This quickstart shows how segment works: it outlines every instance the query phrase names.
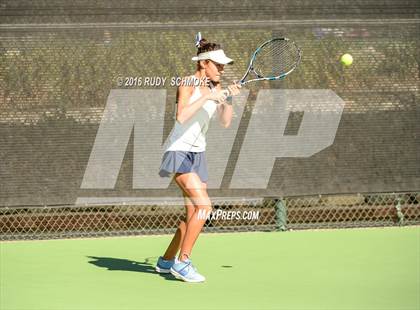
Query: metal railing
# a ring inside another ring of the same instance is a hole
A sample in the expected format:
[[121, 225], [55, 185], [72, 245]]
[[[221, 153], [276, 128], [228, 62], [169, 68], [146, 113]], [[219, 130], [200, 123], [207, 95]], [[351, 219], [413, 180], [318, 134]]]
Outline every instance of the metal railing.
[[[298, 197], [234, 198], [212, 198], [213, 210], [206, 222], [204, 232], [273, 231], [278, 230], [383, 226], [416, 225], [420, 224], [420, 193], [388, 193], [341, 195], [323, 195]], [[173, 233], [184, 216], [183, 200], [178, 198], [162, 198], [155, 200], [149, 198], [122, 205], [92, 205], [12, 207], [0, 207], [0, 240], [54, 239], [62, 238], [141, 235]]]

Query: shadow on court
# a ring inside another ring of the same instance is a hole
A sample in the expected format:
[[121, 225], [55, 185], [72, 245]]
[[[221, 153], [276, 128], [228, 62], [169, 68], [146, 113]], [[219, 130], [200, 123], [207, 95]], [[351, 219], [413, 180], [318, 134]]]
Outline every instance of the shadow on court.
[[157, 273], [154, 266], [155, 264], [151, 262], [147, 259], [143, 262], [139, 262], [126, 259], [113, 258], [109, 257], [105, 257], [87, 256], [89, 258], [94, 260], [88, 262], [100, 268], [107, 268], [107, 270], [113, 270], [128, 271], [146, 273], [151, 273], [159, 275], [167, 280], [172, 280], [179, 281], [172, 275], [168, 273], [167, 274]]

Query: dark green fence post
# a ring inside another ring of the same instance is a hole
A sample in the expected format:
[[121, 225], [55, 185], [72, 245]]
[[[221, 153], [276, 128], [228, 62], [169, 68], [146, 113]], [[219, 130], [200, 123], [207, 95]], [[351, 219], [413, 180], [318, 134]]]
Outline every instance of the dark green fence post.
[[286, 205], [283, 199], [281, 198], [279, 198], [275, 204], [276, 220], [276, 229], [280, 231], [286, 231], [287, 229], [287, 210]]
[[398, 197], [397, 199], [397, 203], [395, 207], [397, 212], [398, 221], [398, 225], [401, 226], [405, 225], [404, 224], [404, 215], [401, 208], [401, 197]]

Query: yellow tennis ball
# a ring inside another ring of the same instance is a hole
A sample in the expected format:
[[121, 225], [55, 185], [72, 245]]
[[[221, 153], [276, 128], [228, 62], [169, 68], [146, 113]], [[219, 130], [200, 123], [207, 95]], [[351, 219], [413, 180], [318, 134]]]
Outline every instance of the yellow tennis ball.
[[353, 61], [353, 57], [349, 54], [347, 53], [343, 55], [342, 55], [340, 59], [341, 63], [345, 66], [349, 66], [351, 65]]

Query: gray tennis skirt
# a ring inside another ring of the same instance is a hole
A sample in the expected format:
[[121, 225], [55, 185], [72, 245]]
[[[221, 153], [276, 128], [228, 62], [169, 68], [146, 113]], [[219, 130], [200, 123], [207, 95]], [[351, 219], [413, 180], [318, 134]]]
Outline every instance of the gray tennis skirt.
[[159, 174], [162, 177], [169, 177], [176, 173], [186, 173], [193, 172], [197, 173], [203, 183], [208, 181], [208, 176], [207, 165], [206, 161], [205, 152], [199, 152], [177, 151], [166, 151], [163, 156]]

